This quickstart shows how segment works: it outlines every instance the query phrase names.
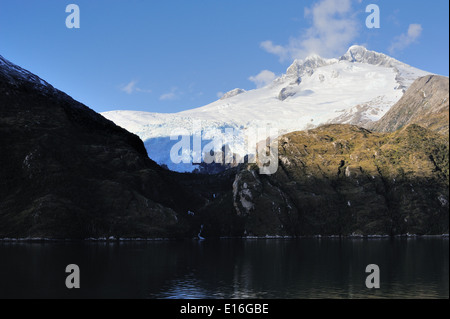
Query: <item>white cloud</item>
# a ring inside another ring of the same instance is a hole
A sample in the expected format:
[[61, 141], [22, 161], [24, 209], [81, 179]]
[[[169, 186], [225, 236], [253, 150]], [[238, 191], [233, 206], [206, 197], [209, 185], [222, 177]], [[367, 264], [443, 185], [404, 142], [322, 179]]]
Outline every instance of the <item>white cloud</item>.
[[133, 93], [135, 89], [135, 85], [137, 84], [137, 81], [132, 81], [130, 82], [121, 88], [121, 91], [128, 93], [126, 94], [131, 94]]
[[[312, 19], [312, 26], [303, 32], [301, 36], [290, 38], [288, 44], [284, 46], [275, 44], [271, 41], [265, 41], [260, 44], [262, 48], [268, 52], [276, 55], [283, 61], [290, 59], [301, 59], [311, 54], [317, 54], [324, 57], [337, 57], [345, 52], [355, 39], [358, 34], [358, 26], [352, 6], [353, 0], [322, 0], [315, 4], [310, 8], [305, 8], [305, 17]], [[361, 1], [355, 0], [359, 3]]]
[[267, 70], [263, 70], [258, 74], [254, 76], [249, 77], [249, 80], [255, 83], [256, 87], [259, 88], [263, 87], [271, 83], [276, 77], [276, 75], [272, 72]]
[[178, 98], [178, 94], [177, 90], [179, 90], [175, 87], [173, 88], [172, 88], [170, 92], [162, 94], [159, 99], [162, 101], [169, 100], [174, 100]]
[[128, 94], [132, 94], [135, 92], [149, 93], [153, 92], [151, 90], [143, 89], [140, 88], [136, 86], [138, 82], [139, 81], [133, 80], [128, 83], [129, 84], [123, 85], [121, 86], [120, 90]]
[[216, 92], [218, 93], [216, 94], [219, 99], [223, 97], [225, 93], [221, 91], [218, 91], [220, 92]]
[[169, 92], [171, 93], [166, 93], [161, 95], [160, 98], [160, 100], [172, 100], [176, 98], [176, 96], [174, 92]]
[[407, 33], [404, 33], [399, 36], [395, 38], [388, 51], [392, 54], [396, 52], [404, 49], [410, 45], [416, 42], [421, 35], [423, 30], [422, 26], [419, 24], [410, 24]]
[[146, 93], [150, 93], [153, 91], [149, 89], [145, 89], [137, 88], [136, 89], [135, 88], [136, 92]]
[[263, 41], [260, 45], [263, 49], [269, 53], [280, 56], [280, 60], [284, 60], [288, 57], [289, 53], [289, 49], [280, 45], [274, 45], [272, 41], [268, 40], [267, 41]]

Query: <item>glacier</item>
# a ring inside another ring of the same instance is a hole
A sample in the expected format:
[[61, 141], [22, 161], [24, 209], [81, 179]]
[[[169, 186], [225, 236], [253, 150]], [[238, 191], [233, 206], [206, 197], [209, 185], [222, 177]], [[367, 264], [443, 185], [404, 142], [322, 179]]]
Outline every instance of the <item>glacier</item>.
[[[285, 73], [264, 87], [248, 91], [236, 89], [227, 93], [220, 99], [205, 106], [177, 113], [168, 114], [132, 111], [112, 111], [101, 114], [116, 124], [139, 136], [144, 142], [150, 158], [174, 171], [183, 172], [192, 172], [197, 166], [192, 163], [192, 152], [184, 154], [188, 159], [177, 165], [171, 160], [170, 151], [177, 140], [169, 138], [180, 128], [192, 141], [195, 123], [201, 122], [202, 148], [216, 136], [222, 134], [221, 139], [233, 152], [242, 156], [248, 155], [250, 141], [261, 141], [270, 136], [255, 135], [259, 128], [275, 128], [278, 136], [295, 131], [311, 129], [324, 124], [351, 124], [363, 126], [378, 120], [401, 98], [406, 90], [417, 78], [430, 74], [401, 62], [384, 54], [369, 50], [361, 46], [353, 46], [340, 58], [326, 59], [316, 55], [312, 55], [303, 60], [295, 60]], [[232, 128], [234, 134], [224, 134], [226, 128]]]

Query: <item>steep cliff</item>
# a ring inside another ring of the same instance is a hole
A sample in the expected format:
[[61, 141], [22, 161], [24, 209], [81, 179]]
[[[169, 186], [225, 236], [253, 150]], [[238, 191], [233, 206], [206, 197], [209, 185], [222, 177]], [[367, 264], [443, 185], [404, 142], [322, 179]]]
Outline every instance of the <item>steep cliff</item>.
[[393, 132], [409, 124], [416, 124], [440, 133], [449, 135], [449, 78], [435, 75], [428, 75], [417, 79], [405, 93], [403, 97], [378, 121], [370, 124], [367, 128], [381, 132]]

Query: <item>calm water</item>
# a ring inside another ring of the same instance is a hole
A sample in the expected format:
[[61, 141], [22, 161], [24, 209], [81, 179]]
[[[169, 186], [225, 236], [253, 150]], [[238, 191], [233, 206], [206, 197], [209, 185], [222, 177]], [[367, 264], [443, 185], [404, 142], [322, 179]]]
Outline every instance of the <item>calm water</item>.
[[[394, 239], [357, 240], [321, 239], [278, 240], [228, 240], [180, 241], [111, 244], [99, 243], [0, 243], [0, 298], [68, 298], [72, 297], [93, 298], [281, 298], [285, 299], [300, 298], [449, 298], [449, 240], [440, 238], [417, 239]], [[73, 262], [81, 268], [81, 289], [69, 291], [65, 286], [65, 267]], [[381, 290], [370, 290], [365, 287], [365, 267], [369, 264], [377, 264], [381, 270]]]

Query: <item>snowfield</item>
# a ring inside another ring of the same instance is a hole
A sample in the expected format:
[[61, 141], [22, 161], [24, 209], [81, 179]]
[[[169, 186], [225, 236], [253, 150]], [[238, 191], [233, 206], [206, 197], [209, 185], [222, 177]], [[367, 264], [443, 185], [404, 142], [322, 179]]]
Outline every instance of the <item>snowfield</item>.
[[[414, 80], [429, 73], [412, 67], [383, 54], [368, 50], [360, 46], [351, 46], [347, 53], [338, 59], [324, 59], [316, 55], [311, 56], [303, 60], [295, 60], [286, 73], [265, 87], [249, 91], [237, 89], [225, 94], [223, 98], [208, 105], [174, 114], [165, 114], [129, 111], [112, 111], [101, 114], [129, 131], [138, 135], [144, 142], [150, 157], [160, 164], [165, 164], [172, 170], [183, 172], [193, 170], [196, 166], [191, 163], [192, 152], [184, 154], [185, 163], [175, 164], [170, 157], [170, 150], [179, 139], [171, 140], [170, 135], [185, 135], [192, 138], [196, 131], [192, 125], [200, 120], [203, 140], [202, 147], [213, 137], [221, 136], [223, 144], [228, 144], [232, 151], [242, 156], [247, 154], [250, 141], [260, 141], [268, 137], [257, 133], [257, 128], [270, 127], [276, 129], [279, 135], [295, 131], [309, 129], [328, 123], [345, 123], [363, 126], [369, 122], [379, 120], [401, 97]], [[225, 134], [225, 128], [234, 128], [234, 134]], [[175, 130], [184, 129], [182, 133]]]

